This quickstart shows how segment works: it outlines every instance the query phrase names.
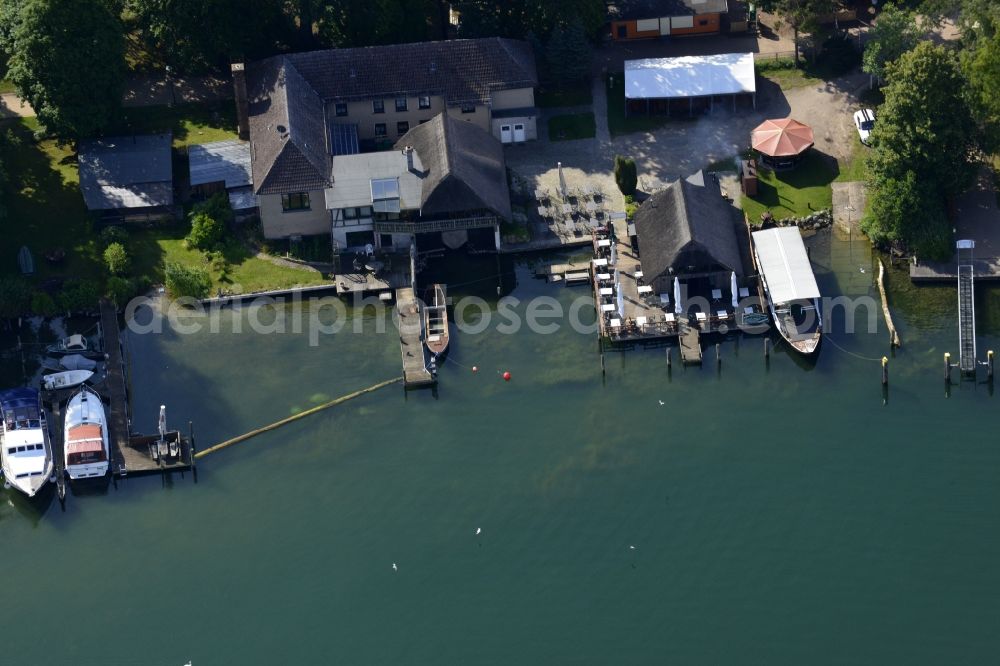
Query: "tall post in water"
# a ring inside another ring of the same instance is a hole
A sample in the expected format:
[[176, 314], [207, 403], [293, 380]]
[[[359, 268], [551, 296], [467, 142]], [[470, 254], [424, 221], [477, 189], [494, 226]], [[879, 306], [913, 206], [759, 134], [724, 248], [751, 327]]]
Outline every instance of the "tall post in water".
[[883, 386], [888, 386], [888, 358], [884, 355], [881, 360], [881, 367], [882, 371], [881, 380]]
[[988, 350], [987, 355], [987, 378], [990, 383], [994, 382], [993, 381], [994, 369], [994, 354], [993, 350]]
[[951, 381], [951, 363], [950, 359], [951, 357], [950, 353], [946, 352], [944, 354], [944, 380], [947, 385], [950, 385]]

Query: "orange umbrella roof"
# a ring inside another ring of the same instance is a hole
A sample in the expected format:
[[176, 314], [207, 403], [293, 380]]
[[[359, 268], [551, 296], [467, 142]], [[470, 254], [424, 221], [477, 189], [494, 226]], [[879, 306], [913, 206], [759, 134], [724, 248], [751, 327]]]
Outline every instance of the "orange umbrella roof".
[[751, 132], [751, 141], [753, 149], [772, 157], [785, 157], [799, 155], [813, 145], [814, 141], [813, 130], [808, 126], [791, 118], [772, 120], [766, 120]]

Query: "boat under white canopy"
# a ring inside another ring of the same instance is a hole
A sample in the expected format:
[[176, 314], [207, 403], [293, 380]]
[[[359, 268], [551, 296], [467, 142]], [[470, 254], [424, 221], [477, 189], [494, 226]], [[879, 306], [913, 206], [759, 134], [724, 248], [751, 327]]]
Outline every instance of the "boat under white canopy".
[[730, 53], [714, 55], [630, 60], [625, 62], [625, 98], [630, 99], [667, 99], [755, 93], [756, 85], [753, 53]]
[[759, 269], [767, 284], [771, 299], [775, 303], [786, 303], [797, 300], [806, 300], [819, 298], [820, 294], [800, 232], [797, 227], [780, 227], [752, 233]]

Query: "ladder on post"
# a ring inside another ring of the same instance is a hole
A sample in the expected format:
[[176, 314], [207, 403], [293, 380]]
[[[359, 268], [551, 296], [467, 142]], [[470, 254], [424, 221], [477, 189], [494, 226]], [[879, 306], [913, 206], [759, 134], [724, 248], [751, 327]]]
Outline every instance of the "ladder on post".
[[977, 360], [976, 356], [973, 253], [975, 243], [971, 240], [961, 240], [956, 243], [958, 258], [958, 296], [959, 318], [960, 370], [963, 375], [975, 375]]

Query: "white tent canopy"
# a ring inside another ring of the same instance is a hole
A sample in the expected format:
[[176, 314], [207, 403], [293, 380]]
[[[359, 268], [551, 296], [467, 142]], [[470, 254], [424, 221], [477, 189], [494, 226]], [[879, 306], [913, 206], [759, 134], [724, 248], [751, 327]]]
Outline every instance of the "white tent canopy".
[[765, 280], [773, 303], [787, 303], [792, 301], [819, 298], [820, 294], [800, 232], [797, 227], [783, 227], [754, 232], [752, 236], [759, 269]]
[[715, 55], [630, 60], [625, 62], [625, 95], [627, 99], [654, 99], [699, 97], [748, 93], [755, 93], [754, 53], [731, 53]]

